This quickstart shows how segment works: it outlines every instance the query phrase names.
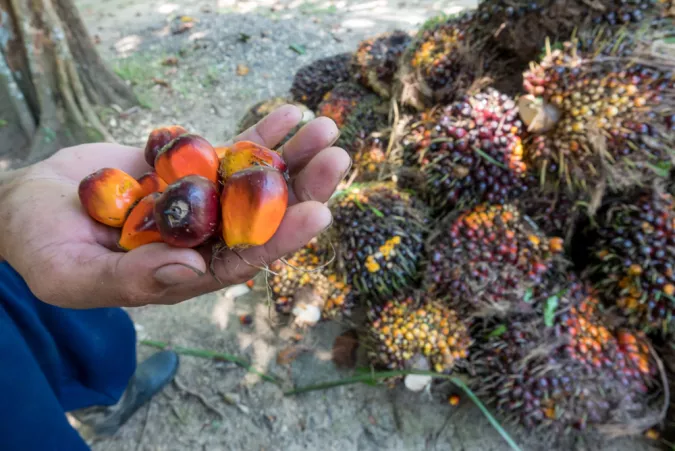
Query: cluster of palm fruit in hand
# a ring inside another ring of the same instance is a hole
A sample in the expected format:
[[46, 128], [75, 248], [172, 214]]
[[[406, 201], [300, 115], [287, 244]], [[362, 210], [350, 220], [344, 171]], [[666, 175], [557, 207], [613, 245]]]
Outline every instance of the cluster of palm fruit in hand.
[[391, 31], [364, 40], [351, 52], [314, 60], [296, 71], [289, 97], [270, 99], [269, 106], [290, 101], [335, 121], [341, 133], [337, 144], [349, 152], [355, 164], [329, 205], [335, 219], [332, 228], [287, 260], [274, 263], [268, 283], [278, 311], [291, 312], [298, 297], [310, 292], [321, 300], [322, 317], [356, 324], [371, 367], [392, 370], [424, 370], [467, 375], [471, 385], [500, 416], [529, 428], [540, 426], [558, 440], [571, 430], [619, 430], [637, 435], [662, 421], [663, 380], [655, 349], [674, 349], [675, 277], [675, 203], [671, 167], [675, 159], [675, 31], [672, 3], [657, 0], [615, 1], [547, 0], [523, 1], [482, 0], [475, 11], [430, 19], [417, 32]]

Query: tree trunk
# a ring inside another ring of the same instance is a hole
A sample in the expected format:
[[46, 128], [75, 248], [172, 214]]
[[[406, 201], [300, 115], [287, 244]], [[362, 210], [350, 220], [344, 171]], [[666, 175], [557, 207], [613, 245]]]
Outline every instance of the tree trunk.
[[72, 0], [0, 0], [0, 144], [0, 158], [20, 164], [28, 164], [44, 159], [60, 148], [85, 142], [113, 140], [97, 116], [95, 107], [114, 104], [125, 110], [138, 102], [129, 87], [106, 66], [96, 50]]

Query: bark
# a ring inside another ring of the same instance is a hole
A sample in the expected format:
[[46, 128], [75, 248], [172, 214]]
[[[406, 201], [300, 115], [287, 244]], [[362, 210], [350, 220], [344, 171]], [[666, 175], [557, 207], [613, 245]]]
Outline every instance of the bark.
[[44, 159], [62, 147], [93, 141], [114, 141], [98, 118], [95, 107], [114, 104], [123, 109], [138, 103], [131, 89], [107, 67], [96, 50], [72, 0], [0, 0], [0, 144], [0, 157], [12, 159], [15, 165], [28, 164]]

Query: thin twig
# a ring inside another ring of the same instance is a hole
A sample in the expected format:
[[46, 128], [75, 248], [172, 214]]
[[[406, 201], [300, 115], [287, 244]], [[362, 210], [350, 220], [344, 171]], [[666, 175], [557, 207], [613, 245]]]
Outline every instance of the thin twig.
[[148, 404], [148, 406], [142, 428], [141, 433], [136, 449], [136, 451], [139, 451], [141, 448], [145, 434], [146, 429], [148, 422], [150, 410], [152, 406], [152, 402], [153, 400], [152, 398]]
[[198, 399], [204, 406], [219, 416], [221, 420], [225, 420], [225, 415], [217, 408], [210, 403], [204, 396], [204, 395], [187, 387], [181, 383], [178, 377], [175, 377], [173, 381], [177, 388], [182, 391], [189, 394], [194, 397]]

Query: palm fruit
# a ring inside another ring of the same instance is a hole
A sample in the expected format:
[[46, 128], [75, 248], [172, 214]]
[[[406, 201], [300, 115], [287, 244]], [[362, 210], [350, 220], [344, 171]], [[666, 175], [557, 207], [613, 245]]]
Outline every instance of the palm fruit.
[[540, 232], [511, 204], [501, 205], [481, 204], [461, 214], [445, 228], [441, 230], [429, 244], [430, 259], [425, 272], [425, 282], [428, 292], [440, 299], [445, 299], [454, 308], [462, 313], [473, 313], [489, 306], [501, 305], [503, 310], [513, 309], [526, 311], [537, 308], [551, 296], [556, 295], [563, 284], [567, 283], [567, 276], [553, 278], [550, 273], [554, 269], [566, 269], [566, 261], [562, 258], [563, 240], [557, 237], [548, 238]]
[[283, 138], [279, 145], [282, 145], [296, 133], [301, 127], [314, 118], [314, 113], [306, 106], [301, 103], [292, 101], [283, 97], [275, 97], [261, 101], [249, 108], [238, 124], [236, 132], [238, 134], [254, 126], [266, 116], [281, 106], [288, 104], [292, 104], [296, 106], [303, 112], [303, 116], [301, 122]]
[[321, 101], [324, 95], [338, 84], [347, 81], [351, 79], [350, 66], [352, 58], [352, 53], [341, 53], [316, 60], [300, 68], [295, 75], [290, 90], [293, 100], [301, 103], [314, 110]]
[[524, 86], [529, 95], [522, 99], [521, 116], [532, 134], [524, 143], [527, 161], [543, 182], [549, 180], [567, 187], [571, 191], [591, 192], [606, 181], [610, 189], [619, 189], [637, 185], [655, 176], [662, 176], [675, 160], [673, 149], [675, 135], [672, 131], [672, 112], [675, 105], [675, 74], [669, 68], [667, 55], [657, 55], [661, 36], [656, 32], [641, 37], [635, 35], [614, 37], [592, 41], [594, 46], [583, 45], [585, 51], [578, 50], [585, 38], [565, 43], [554, 50], [549, 49], [541, 61], [524, 74]]
[[456, 207], [468, 207], [478, 202], [503, 203], [520, 196], [527, 190], [528, 180], [520, 137], [522, 126], [515, 103], [511, 98], [489, 87], [483, 92], [473, 96], [468, 96], [444, 108], [430, 110], [419, 115], [402, 141], [404, 160], [407, 167], [419, 167], [424, 175], [427, 199], [435, 214], [442, 215], [450, 212]]
[[352, 69], [355, 79], [384, 98], [390, 98], [395, 75], [398, 69], [398, 61], [411, 40], [410, 35], [403, 30], [395, 30], [391, 32], [384, 33], [361, 42], [353, 56], [352, 63]]
[[333, 120], [340, 129], [345, 126], [350, 115], [356, 112], [360, 105], [364, 102], [370, 103], [374, 101], [376, 96], [360, 85], [350, 82], [346, 82], [337, 85], [325, 95], [317, 107], [315, 115], [328, 117]]
[[482, 52], [467, 39], [466, 32], [472, 20], [471, 13], [457, 16], [440, 16], [429, 19], [421, 28], [402, 56], [399, 77], [401, 81], [401, 101], [419, 110], [423, 110], [439, 103], [446, 103], [453, 100], [458, 93], [464, 93], [471, 85], [482, 70], [481, 58], [476, 56]]
[[608, 204], [598, 216], [598, 226], [594, 231], [597, 236], [590, 248], [591, 261], [589, 272], [595, 281], [605, 303], [619, 308], [628, 324], [642, 329], [667, 331], [671, 324], [675, 306], [675, 274], [673, 260], [675, 253], [675, 201], [671, 195], [655, 188], [639, 190], [627, 197]]
[[337, 248], [337, 271], [356, 292], [372, 302], [384, 299], [411, 286], [418, 276], [418, 266], [422, 259], [425, 224], [424, 207], [409, 194], [398, 191], [392, 183], [379, 182], [369, 184], [355, 185], [336, 195], [329, 205], [333, 215], [333, 226], [326, 239], [341, 245]]
[[645, 351], [646, 343], [641, 337], [622, 331], [612, 334], [586, 306], [584, 312], [574, 309], [559, 316], [556, 327], [548, 327], [539, 320], [514, 315], [508, 325], [483, 322], [481, 332], [477, 325], [471, 332], [478, 342], [470, 351], [470, 367], [475, 391], [489, 401], [501, 415], [527, 428], [540, 427], [554, 434], [559, 434], [572, 429], [584, 430], [589, 426], [619, 425], [629, 428], [634, 420], [647, 418], [655, 412], [649, 402], [649, 390], [653, 388], [656, 364]]
[[369, 321], [367, 325], [368, 335], [372, 343], [368, 355], [374, 366], [392, 370], [401, 369], [410, 369], [416, 365], [419, 358], [426, 359], [426, 365], [430, 370], [440, 373], [449, 373], [466, 359], [471, 341], [466, 325], [461, 322], [455, 311], [434, 300], [416, 300], [412, 297], [406, 297], [400, 300], [396, 299], [387, 301], [384, 305], [369, 310]]
[[276, 310], [281, 313], [291, 313], [295, 303], [295, 296], [301, 289], [309, 287], [323, 300], [323, 316], [327, 318], [334, 318], [344, 315], [349, 316], [354, 305], [354, 297], [349, 286], [340, 280], [330, 265], [326, 266], [330, 261], [331, 254], [318, 245], [317, 241], [313, 240], [294, 254], [285, 262], [278, 260], [273, 263], [270, 268], [275, 274], [269, 276], [268, 283], [275, 305]]

